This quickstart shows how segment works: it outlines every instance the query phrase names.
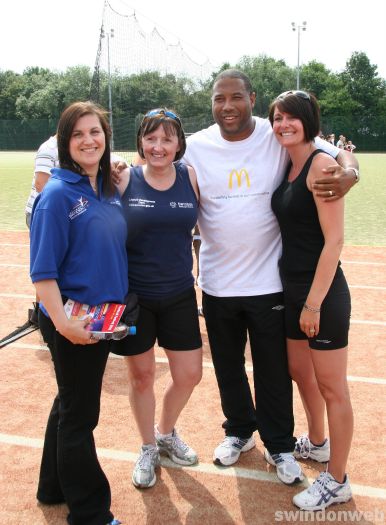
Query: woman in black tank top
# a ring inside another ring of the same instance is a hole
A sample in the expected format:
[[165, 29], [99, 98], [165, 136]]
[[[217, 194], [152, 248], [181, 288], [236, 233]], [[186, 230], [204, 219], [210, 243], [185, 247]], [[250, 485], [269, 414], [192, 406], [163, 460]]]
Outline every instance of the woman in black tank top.
[[[315, 147], [314, 138], [319, 132], [319, 108], [315, 98], [310, 94], [303, 91], [288, 91], [277, 97], [270, 107], [269, 117], [277, 140], [288, 152], [291, 160], [282, 183], [273, 194], [272, 207], [280, 226], [282, 236], [283, 252], [279, 263], [285, 298], [288, 361], [291, 376], [297, 383], [308, 420], [308, 433], [298, 438], [294, 455], [298, 458], [308, 458], [328, 463], [327, 471], [321, 474], [312, 486], [293, 497], [294, 504], [305, 510], [320, 510], [334, 503], [349, 501], [352, 495], [346, 471], [346, 467], [353, 431], [353, 416], [347, 382], [347, 346], [350, 310], [350, 295], [339, 261], [344, 235], [344, 207], [343, 198], [327, 202], [314, 194], [312, 188], [316, 178], [321, 176], [323, 169], [335, 163], [333, 159]], [[325, 437], [324, 420], [324, 409], [326, 405], [328, 416], [330, 441]]]

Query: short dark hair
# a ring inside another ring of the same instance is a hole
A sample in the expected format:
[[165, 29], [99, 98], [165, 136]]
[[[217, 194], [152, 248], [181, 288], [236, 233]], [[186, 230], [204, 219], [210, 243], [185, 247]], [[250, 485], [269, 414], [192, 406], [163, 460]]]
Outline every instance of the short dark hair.
[[96, 115], [98, 118], [105, 136], [105, 150], [100, 160], [100, 167], [102, 174], [102, 183], [103, 192], [107, 195], [114, 195], [115, 189], [111, 175], [111, 166], [110, 143], [111, 131], [108, 119], [108, 114], [106, 110], [96, 103], [89, 101], [82, 102], [78, 101], [71, 104], [64, 110], [60, 117], [57, 130], [57, 139], [59, 163], [61, 167], [72, 171], [81, 175], [85, 175], [84, 171], [71, 157], [69, 148], [69, 144], [73, 130], [78, 120], [82, 117], [88, 115]]
[[236, 78], [242, 80], [244, 84], [246, 90], [249, 94], [253, 93], [253, 90], [251, 82], [248, 76], [243, 72], [239, 70], [235, 69], [226, 69], [219, 73], [215, 78], [213, 83], [213, 87], [218, 81], [228, 78]]
[[310, 93], [298, 91], [288, 91], [277, 97], [271, 104], [269, 110], [269, 119], [272, 126], [273, 124], [274, 112], [276, 107], [281, 111], [289, 114], [299, 119], [303, 123], [305, 142], [311, 142], [320, 133], [320, 110], [316, 98]]
[[162, 125], [167, 136], [173, 135], [177, 135], [179, 145], [180, 149], [176, 153], [174, 161], [178, 161], [184, 156], [186, 149], [186, 140], [185, 135], [180, 118], [175, 111], [167, 108], [157, 108], [159, 109], [149, 110], [145, 115], [138, 130], [136, 142], [137, 150], [141, 158], [145, 159], [142, 146], [142, 138], [158, 129], [160, 125]]

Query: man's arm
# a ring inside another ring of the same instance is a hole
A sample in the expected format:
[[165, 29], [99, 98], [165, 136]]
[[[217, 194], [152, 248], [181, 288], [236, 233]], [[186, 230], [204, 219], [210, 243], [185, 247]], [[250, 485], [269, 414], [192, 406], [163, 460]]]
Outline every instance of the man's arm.
[[321, 197], [326, 201], [332, 201], [340, 198], [346, 194], [358, 181], [357, 170], [359, 170], [359, 165], [357, 159], [351, 152], [344, 150], [340, 150], [336, 158], [336, 160], [339, 166], [333, 165], [323, 170], [324, 173], [330, 173], [327, 177], [318, 178], [316, 182], [313, 182], [312, 189], [316, 191], [316, 196]]
[[48, 181], [51, 175], [45, 172], [38, 171], [36, 172], [35, 173], [35, 188], [38, 193], [41, 193], [44, 187]]

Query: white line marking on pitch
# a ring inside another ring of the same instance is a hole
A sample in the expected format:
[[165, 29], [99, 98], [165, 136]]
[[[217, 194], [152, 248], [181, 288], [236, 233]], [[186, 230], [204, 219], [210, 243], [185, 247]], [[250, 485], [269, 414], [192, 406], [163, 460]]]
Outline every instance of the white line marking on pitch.
[[[373, 266], [386, 266], [386, 262], [379, 262], [363, 261], [347, 260], [343, 259], [341, 260], [342, 264], [364, 265], [364, 266], [368, 265]], [[0, 247], [29, 247], [29, 243], [0, 243]]]
[[[162, 466], [168, 468], [182, 469], [187, 472], [192, 471], [206, 474], [249, 479], [257, 481], [265, 481], [280, 484], [280, 482], [274, 473], [237, 467], [219, 467], [212, 464], [204, 463], [200, 463], [194, 466], [183, 467], [174, 463], [169, 459], [162, 457], [161, 462]], [[0, 442], [5, 444], [42, 449], [44, 440], [35, 438], [0, 433]], [[120, 450], [101, 448], [97, 448], [98, 455], [105, 458], [120, 461], [127, 461], [133, 463], [137, 460], [139, 454]], [[373, 498], [386, 499], [386, 490], [380, 488], [357, 484], [350, 484], [355, 495]], [[309, 477], [302, 485], [307, 485], [313, 482], [314, 478]]]
[[[379, 378], [375, 378], [359, 376], [347, 376], [348, 381], [353, 382], [373, 384], [386, 385], [386, 379]], [[43, 350], [48, 351], [48, 348], [44, 345], [37, 345], [21, 343], [11, 343], [8, 345], [10, 348], [14, 348], [30, 350]], [[168, 364], [168, 359], [165, 357], [156, 357], [156, 362], [162, 364]], [[210, 361], [203, 361], [203, 368], [214, 369], [213, 363]], [[110, 353], [109, 357], [115, 359], [122, 359], [124, 357]], [[253, 372], [253, 367], [249, 365], [246, 365], [246, 370], [249, 372]]]
[[34, 295], [24, 294], [18, 294], [4, 293], [0, 293], [0, 297], [8, 298], [23, 299], [34, 299], [35, 297]]
[[[386, 286], [381, 286], [359, 285], [354, 285], [350, 284], [349, 287], [351, 289], [360, 289], [369, 290], [382, 291], [386, 290]], [[29, 264], [16, 264], [0, 263], [0, 267], [3, 268], [23, 268], [27, 269], [29, 268]]]
[[375, 262], [359, 261], [355, 261], [341, 260], [342, 264], [353, 264], [362, 265], [381, 266], [386, 266], [386, 263], [382, 262]]
[[386, 322], [382, 321], [377, 321], [359, 320], [350, 320], [350, 324], [358, 324], [371, 325], [386, 326]]
[[[35, 295], [23, 294], [1, 293], [0, 292], [0, 297], [6, 298], [23, 299], [35, 299]], [[381, 321], [375, 320], [376, 321], [364, 320], [359, 320], [351, 319], [350, 323], [353, 324], [363, 324], [381, 326], [386, 326], [386, 322], [385, 321]]]
[[27, 264], [12, 264], [0, 263], [0, 267], [7, 268], [29, 268], [29, 265]]
[[359, 285], [349, 285], [349, 288], [352, 289], [356, 289], [375, 290], [386, 290], [386, 287], [384, 286], [377, 286]]
[[0, 243], [0, 247], [29, 247], [29, 243], [24, 244], [18, 243], [12, 244], [14, 243]]

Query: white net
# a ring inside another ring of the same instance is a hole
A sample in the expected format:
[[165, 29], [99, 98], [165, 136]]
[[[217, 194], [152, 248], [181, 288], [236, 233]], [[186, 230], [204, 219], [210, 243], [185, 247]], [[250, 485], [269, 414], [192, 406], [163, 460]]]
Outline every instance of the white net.
[[[210, 77], [215, 68], [207, 57], [172, 34], [156, 26], [154, 22], [137, 13], [121, 0], [105, 0], [98, 51], [90, 97], [109, 109], [113, 135], [112, 146], [114, 150], [122, 153], [126, 157], [131, 155], [127, 153], [135, 148], [135, 138], [137, 126], [144, 113], [151, 108], [167, 106], [173, 104], [171, 76], [183, 82], [186, 95], [191, 93]], [[188, 119], [182, 123], [190, 125]]]
[[141, 15], [136, 13], [134, 9], [122, 2], [110, 2], [106, 0], [104, 8], [102, 27], [105, 38], [101, 38], [100, 69], [108, 72], [109, 62], [111, 72], [126, 75], [137, 74], [149, 71], [158, 71], [161, 75], [170, 74], [177, 76], [185, 76], [192, 79], [203, 81], [207, 79], [215, 68], [206, 56], [180, 40], [174, 35], [158, 27], [150, 20]]

